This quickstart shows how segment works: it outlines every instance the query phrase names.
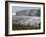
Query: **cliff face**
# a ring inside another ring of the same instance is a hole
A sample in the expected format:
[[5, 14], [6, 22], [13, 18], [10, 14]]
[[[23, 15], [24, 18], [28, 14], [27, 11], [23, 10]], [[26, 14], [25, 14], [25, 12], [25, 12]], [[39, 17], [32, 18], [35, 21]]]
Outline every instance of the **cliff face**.
[[16, 16], [40, 16], [40, 10], [39, 9], [37, 10], [34, 9], [30, 10], [23, 10], [16, 12]]
[[16, 16], [28, 16], [29, 14], [29, 10], [21, 10], [23, 11], [16, 12]]

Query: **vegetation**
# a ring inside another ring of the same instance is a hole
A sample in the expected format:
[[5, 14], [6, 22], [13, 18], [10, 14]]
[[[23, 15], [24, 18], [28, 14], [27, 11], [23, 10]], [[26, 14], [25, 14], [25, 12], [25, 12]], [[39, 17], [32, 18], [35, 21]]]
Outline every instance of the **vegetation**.
[[27, 30], [36, 29], [40, 29], [40, 25], [38, 26], [27, 24], [29, 25], [25, 25], [18, 23], [20, 24], [13, 24], [13, 25], [12, 29], [15, 30]]

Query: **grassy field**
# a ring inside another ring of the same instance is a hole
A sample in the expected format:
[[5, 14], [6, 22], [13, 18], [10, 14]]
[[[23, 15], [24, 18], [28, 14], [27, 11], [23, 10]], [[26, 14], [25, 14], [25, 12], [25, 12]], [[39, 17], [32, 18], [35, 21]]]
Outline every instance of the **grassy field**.
[[40, 25], [38, 26], [28, 24], [28, 25], [17, 24], [13, 24], [12, 29], [15, 30], [29, 30], [36, 29], [40, 29]]

